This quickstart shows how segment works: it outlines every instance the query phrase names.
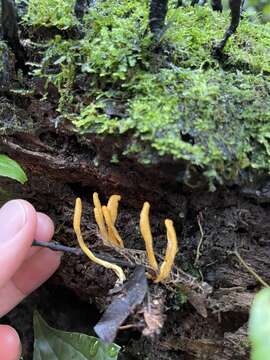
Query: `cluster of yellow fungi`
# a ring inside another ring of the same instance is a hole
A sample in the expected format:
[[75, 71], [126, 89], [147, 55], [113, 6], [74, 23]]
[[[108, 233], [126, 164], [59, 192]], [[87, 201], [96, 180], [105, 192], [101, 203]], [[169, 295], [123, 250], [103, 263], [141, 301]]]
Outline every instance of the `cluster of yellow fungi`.
[[[140, 230], [146, 246], [146, 252], [150, 266], [155, 274], [152, 278], [156, 283], [164, 281], [168, 278], [171, 273], [178, 247], [176, 234], [172, 220], [166, 219], [165, 221], [165, 225], [167, 232], [167, 247], [164, 260], [159, 269], [153, 247], [153, 240], [149, 218], [150, 204], [145, 201], [140, 216]], [[102, 206], [97, 193], [93, 193], [94, 215], [104, 245], [116, 248], [124, 248], [124, 243], [115, 226], [115, 223], [117, 219], [119, 201], [121, 200], [121, 196], [117, 195], [112, 195], [109, 199], [107, 206]], [[73, 226], [80, 246], [84, 253], [94, 262], [114, 271], [118, 277], [120, 284], [126, 280], [125, 275], [121, 267], [115, 264], [100, 259], [94, 255], [84, 242], [81, 230], [82, 204], [81, 199], [77, 198], [76, 200]]]

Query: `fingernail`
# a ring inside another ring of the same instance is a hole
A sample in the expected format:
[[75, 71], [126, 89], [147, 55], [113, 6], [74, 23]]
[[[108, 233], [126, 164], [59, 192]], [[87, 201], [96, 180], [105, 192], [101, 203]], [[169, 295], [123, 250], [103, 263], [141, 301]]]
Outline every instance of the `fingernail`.
[[12, 240], [15, 235], [23, 228], [27, 220], [27, 216], [26, 211], [21, 201], [17, 200], [11, 200], [0, 209], [0, 245], [7, 242]]

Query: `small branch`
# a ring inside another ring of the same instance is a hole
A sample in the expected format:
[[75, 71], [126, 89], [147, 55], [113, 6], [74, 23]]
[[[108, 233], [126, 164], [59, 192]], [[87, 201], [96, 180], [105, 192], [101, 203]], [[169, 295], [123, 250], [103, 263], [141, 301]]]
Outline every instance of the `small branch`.
[[[65, 246], [55, 242], [42, 242], [34, 240], [31, 246], [48, 248], [54, 251], [57, 251], [69, 253], [79, 256], [83, 256], [84, 255], [83, 251], [79, 248]], [[122, 260], [113, 257], [100, 252], [93, 253], [103, 260], [122, 266], [124, 266], [130, 268], [135, 268], [136, 265], [132, 263]]]
[[1, 14], [1, 22], [3, 34], [3, 38], [7, 43], [9, 47], [13, 50], [15, 56], [18, 63], [18, 67], [24, 68], [26, 69], [25, 65], [26, 55], [25, 51], [23, 47], [20, 42], [19, 35], [17, 16], [16, 6], [15, 5], [14, 0], [1, 0], [1, 7], [2, 5]]
[[241, 265], [259, 282], [262, 286], [267, 287], [269, 288], [270, 286], [254, 271], [244, 260], [240, 255], [236, 248], [232, 253], [232, 254], [236, 256]]
[[214, 50], [216, 55], [219, 55], [224, 48], [228, 40], [236, 31], [238, 27], [240, 21], [242, 0], [229, 0], [229, 5], [231, 12], [231, 22], [229, 27], [225, 33], [223, 40], [216, 46]]
[[150, 7], [149, 21], [150, 29], [153, 34], [158, 37], [161, 34], [164, 27], [166, 15], [168, 10], [168, 0], [151, 0]]
[[74, 9], [75, 15], [79, 20], [83, 20], [84, 15], [88, 6], [88, 0], [76, 0], [75, 3]]
[[50, 243], [33, 240], [32, 246], [35, 246], [48, 248], [54, 251], [59, 251], [63, 252], [72, 253], [76, 255], [83, 255], [83, 251], [82, 250], [78, 248], [74, 248], [62, 245], [58, 243], [54, 242], [50, 242]]
[[222, 1], [220, 0], [211, 0], [211, 5], [213, 10], [216, 11], [222, 12], [223, 10]]

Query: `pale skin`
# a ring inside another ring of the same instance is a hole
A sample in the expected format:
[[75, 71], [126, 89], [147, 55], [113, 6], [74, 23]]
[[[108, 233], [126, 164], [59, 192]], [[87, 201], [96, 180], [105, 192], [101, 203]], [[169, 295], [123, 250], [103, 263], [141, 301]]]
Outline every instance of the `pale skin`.
[[[45, 248], [31, 248], [32, 241], [35, 240], [47, 242], [50, 241], [54, 233], [54, 225], [51, 219], [47, 215], [37, 212], [31, 204], [23, 200], [12, 200], [4, 205], [0, 210], [0, 318], [6, 314], [27, 296], [44, 282], [56, 271], [60, 264], [61, 253], [52, 251]], [[0, 359], [11, 360], [19, 360], [21, 353], [21, 345], [19, 337], [17, 333], [12, 327], [5, 325], [0, 325]]]

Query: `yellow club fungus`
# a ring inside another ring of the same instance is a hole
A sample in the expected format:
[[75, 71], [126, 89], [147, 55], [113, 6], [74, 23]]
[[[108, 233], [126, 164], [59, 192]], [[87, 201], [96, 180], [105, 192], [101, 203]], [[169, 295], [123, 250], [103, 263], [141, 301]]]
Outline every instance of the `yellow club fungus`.
[[121, 196], [119, 195], [112, 195], [109, 199], [108, 204], [107, 202], [107, 207], [110, 213], [113, 225], [115, 224], [117, 217], [118, 213], [118, 209], [119, 201], [121, 200]]
[[167, 231], [167, 247], [164, 261], [159, 269], [154, 252], [153, 245], [153, 241], [149, 219], [150, 204], [147, 202], [145, 202], [140, 216], [140, 229], [145, 243], [148, 260], [150, 265], [154, 271], [159, 275], [153, 280], [157, 283], [166, 280], [169, 276], [172, 269], [177, 251], [177, 239], [175, 230], [172, 221], [168, 219], [165, 220], [165, 224]]
[[120, 282], [121, 283], [122, 283], [126, 280], [125, 275], [122, 269], [122, 268], [117, 265], [103, 260], [96, 257], [88, 248], [85, 243], [81, 232], [81, 227], [82, 207], [82, 203], [80, 198], [77, 198], [76, 201], [74, 215], [73, 227], [77, 237], [78, 242], [83, 252], [87, 255], [89, 259], [98, 264], [108, 269], [110, 269], [114, 271], [118, 278]]
[[124, 244], [115, 226], [115, 222], [117, 218], [118, 210], [118, 204], [121, 198], [119, 195], [112, 195], [109, 200], [107, 206], [101, 206], [101, 204], [97, 193], [95, 192], [93, 195], [94, 210], [94, 214], [96, 222], [98, 226], [104, 245], [110, 246], [114, 246], [123, 248]]
[[102, 207], [97, 193], [96, 192], [93, 194], [94, 212], [94, 216], [97, 224], [99, 228], [99, 231], [103, 241], [104, 245], [110, 245], [109, 242], [109, 238], [107, 230], [105, 224], [103, 216]]
[[[154, 272], [151, 276], [155, 283], [163, 282], [169, 277], [173, 267], [178, 246], [176, 234], [172, 220], [165, 219], [165, 226], [167, 230], [167, 246], [164, 260], [160, 267], [160, 269], [156, 259], [153, 247], [153, 239], [149, 220], [150, 204], [145, 201], [140, 216], [140, 230], [145, 243], [147, 256], [150, 266]], [[124, 248], [124, 243], [115, 226], [115, 223], [117, 219], [119, 202], [122, 198], [118, 195], [112, 195], [109, 199], [107, 206], [102, 206], [97, 193], [93, 193], [94, 215], [104, 244], [113, 247]], [[114, 271], [118, 277], [121, 283], [126, 279], [122, 268], [117, 265], [98, 258], [89, 250], [84, 241], [81, 232], [82, 203], [80, 197], [76, 201], [74, 217], [74, 229], [80, 246], [84, 253], [94, 262]]]
[[112, 244], [118, 247], [124, 248], [124, 244], [123, 241], [114, 225], [113, 221], [112, 220], [111, 215], [108, 208], [106, 206], [102, 206], [102, 208], [103, 216], [104, 216], [108, 231], [109, 239], [111, 243]]
[[173, 221], [168, 219], [165, 220], [165, 224], [167, 231], [167, 247], [166, 251], [165, 258], [160, 268], [159, 274], [157, 278], [155, 280], [156, 283], [166, 280], [169, 276], [173, 266], [176, 254], [178, 249], [176, 233], [174, 228]]
[[145, 243], [147, 256], [149, 261], [150, 266], [152, 267], [155, 272], [158, 272], [158, 265], [154, 252], [153, 245], [153, 241], [150, 224], [149, 220], [149, 216], [150, 204], [146, 201], [143, 206], [143, 208], [140, 215], [140, 227], [141, 233]]

